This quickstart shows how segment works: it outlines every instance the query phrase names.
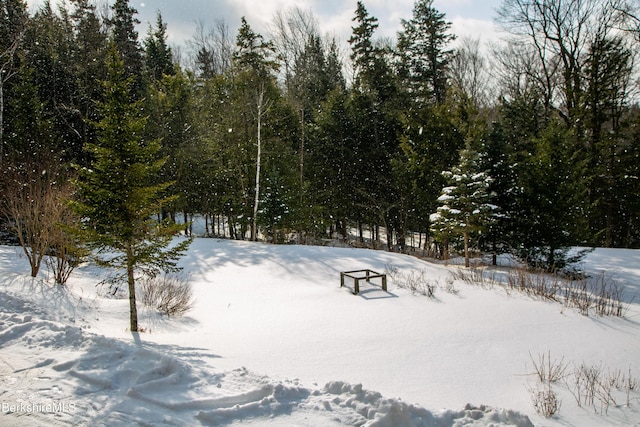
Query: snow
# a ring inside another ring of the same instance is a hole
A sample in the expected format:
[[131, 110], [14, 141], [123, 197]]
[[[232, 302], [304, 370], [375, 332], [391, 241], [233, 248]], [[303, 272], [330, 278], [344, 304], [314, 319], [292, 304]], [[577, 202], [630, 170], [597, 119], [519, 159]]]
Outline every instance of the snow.
[[[198, 238], [180, 263], [193, 285], [197, 305], [184, 317], [173, 320], [139, 306], [142, 334], [128, 332], [128, 299], [106, 299], [97, 285], [108, 273], [91, 264], [82, 265], [72, 276], [67, 290], [51, 285], [44, 270], [38, 279], [28, 278], [28, 264], [19, 248], [0, 246], [0, 425], [211, 425], [328, 426], [355, 425], [380, 426], [561, 426], [640, 425], [640, 390], [630, 393], [630, 408], [621, 397], [606, 411], [587, 406], [579, 407], [566, 386], [554, 386], [562, 401], [558, 415], [547, 419], [535, 413], [531, 394], [537, 387], [533, 364], [540, 354], [566, 362], [570, 370], [583, 363], [600, 366], [604, 372], [619, 370], [640, 379], [640, 251], [599, 249], [589, 254], [583, 266], [595, 276], [604, 271], [624, 286], [629, 306], [624, 318], [587, 317], [556, 302], [538, 300], [498, 286], [478, 286], [452, 280], [451, 271], [460, 267], [435, 264], [405, 255], [361, 249], [267, 244]], [[351, 283], [341, 289], [339, 272], [357, 269], [421, 272], [436, 288], [435, 298], [427, 298], [391, 280], [385, 293], [377, 285], [361, 284], [361, 294], [353, 296]]]

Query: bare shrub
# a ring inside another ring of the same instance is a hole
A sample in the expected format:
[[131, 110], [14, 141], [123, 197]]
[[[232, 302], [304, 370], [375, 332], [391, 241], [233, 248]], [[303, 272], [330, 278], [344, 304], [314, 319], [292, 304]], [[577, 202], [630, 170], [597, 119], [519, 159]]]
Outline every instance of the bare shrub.
[[51, 254], [46, 261], [48, 269], [52, 272], [56, 283], [60, 285], [65, 285], [74, 269], [79, 265], [86, 256], [88, 252], [86, 248], [68, 231], [64, 231], [61, 229], [55, 231], [54, 239], [51, 246]]
[[577, 308], [581, 314], [588, 316], [590, 308], [592, 305], [592, 296], [588, 289], [588, 282], [584, 279], [580, 279], [582, 280], [570, 281], [564, 289], [564, 301], [566, 306]]
[[165, 274], [153, 277], [147, 277], [139, 281], [137, 293], [141, 302], [145, 305], [171, 317], [175, 317], [183, 315], [192, 308], [194, 304], [192, 288], [190, 282], [183, 276]]
[[617, 282], [610, 276], [602, 272], [599, 276], [593, 279], [583, 277], [577, 280], [568, 281], [564, 289], [564, 301], [567, 306], [577, 308], [581, 314], [588, 316], [592, 312], [599, 316], [609, 316], [624, 317], [629, 307], [629, 303], [624, 303], [624, 286]]
[[626, 405], [629, 409], [631, 400], [630, 398], [631, 392], [637, 390], [640, 385], [638, 379], [634, 378], [631, 373], [631, 368], [629, 368], [627, 376], [622, 379], [622, 388], [625, 392], [626, 396]]
[[629, 303], [624, 301], [624, 286], [614, 280], [604, 272], [596, 278], [590, 278], [583, 275], [575, 275], [570, 277], [557, 273], [549, 273], [541, 269], [532, 270], [525, 268], [517, 268], [509, 271], [506, 278], [506, 288], [518, 291], [527, 295], [553, 301], [563, 302], [567, 307], [576, 308], [582, 314], [587, 316], [591, 313], [601, 316], [611, 316], [624, 317], [629, 307]]
[[567, 365], [564, 361], [564, 357], [559, 360], [551, 359], [550, 350], [546, 355], [543, 353], [538, 356], [537, 361], [530, 353], [530, 357], [534, 367], [535, 372], [540, 382], [544, 384], [549, 384], [557, 382], [565, 378], [566, 374]]
[[431, 281], [428, 277], [426, 269], [423, 269], [418, 271], [412, 270], [407, 273], [400, 271], [398, 267], [392, 264], [387, 264], [385, 267], [385, 273], [398, 287], [410, 290], [413, 295], [417, 293], [432, 298], [434, 295], [439, 283], [437, 280]]
[[472, 285], [478, 285], [482, 287], [491, 288], [497, 283], [495, 276], [495, 272], [490, 272], [478, 266], [473, 266], [468, 268], [456, 268], [450, 271], [451, 277], [455, 280], [459, 280]]
[[395, 265], [392, 263], [387, 263], [386, 265], [385, 263], [385, 268], [384, 272], [390, 279], [395, 281], [398, 276], [400, 272], [399, 267]]
[[575, 365], [572, 372], [568, 372], [568, 365], [564, 361], [564, 357], [560, 359], [552, 359], [550, 351], [535, 358], [530, 353], [530, 357], [534, 367], [534, 372], [529, 374], [536, 377], [538, 384], [535, 388], [528, 388], [537, 413], [546, 417], [553, 416], [560, 409], [560, 403], [552, 387], [553, 383], [568, 390], [574, 397], [578, 407], [592, 407], [595, 411], [605, 416], [611, 406], [620, 407], [617, 403], [617, 399], [626, 399], [626, 406], [630, 407], [633, 393], [637, 390], [639, 384], [637, 379], [632, 376], [631, 367], [626, 374], [619, 370], [610, 370], [604, 371], [602, 365], [589, 365], [585, 364]]
[[556, 274], [550, 274], [543, 270], [539, 269], [530, 270], [526, 268], [517, 268], [510, 271], [507, 277], [507, 284], [510, 289], [517, 290], [530, 296], [534, 296], [549, 300], [557, 300], [557, 296], [558, 292], [561, 288], [562, 279]]
[[572, 382], [569, 386], [569, 390], [573, 395], [579, 407], [585, 406], [593, 406], [598, 388], [600, 383], [601, 375], [601, 366], [589, 366], [582, 364], [579, 366], [575, 367], [572, 378]]
[[[72, 272], [87, 256], [89, 252], [79, 234], [73, 226], [80, 220], [69, 204], [65, 203], [59, 203], [51, 208], [57, 210], [50, 215], [58, 220], [50, 231], [49, 240], [49, 257], [46, 258], [47, 267], [53, 274], [55, 282], [60, 285], [65, 285]], [[65, 184], [59, 188], [61, 198], [65, 201], [72, 199], [72, 188], [70, 184]]]
[[445, 286], [444, 288], [445, 292], [449, 293], [453, 295], [458, 295], [459, 291], [455, 286], [453, 278], [450, 277], [445, 280]]
[[538, 389], [530, 390], [535, 411], [540, 415], [548, 418], [553, 416], [558, 413], [561, 405], [561, 402], [555, 392], [550, 386], [545, 386], [542, 390]]

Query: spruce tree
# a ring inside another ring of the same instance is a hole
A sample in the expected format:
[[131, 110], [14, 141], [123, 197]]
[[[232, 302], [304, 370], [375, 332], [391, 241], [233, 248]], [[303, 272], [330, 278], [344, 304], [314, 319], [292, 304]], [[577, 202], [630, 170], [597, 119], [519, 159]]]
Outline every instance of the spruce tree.
[[[95, 102], [102, 97], [102, 89], [99, 83], [107, 77], [104, 66], [108, 41], [108, 35], [102, 24], [95, 5], [91, 4], [89, 0], [72, 0], [73, 7], [71, 17], [74, 29], [75, 38], [71, 54], [71, 68], [76, 80], [73, 104], [79, 118], [74, 124], [78, 137], [82, 145], [87, 141], [95, 141], [95, 129], [91, 126], [90, 121], [98, 119]], [[83, 157], [79, 157], [74, 160], [85, 166], [88, 159], [84, 158], [86, 151], [80, 150]]]
[[352, 49], [351, 58], [355, 67], [355, 71], [358, 76], [366, 75], [367, 71], [372, 68], [375, 59], [380, 53], [373, 43], [372, 37], [378, 25], [378, 21], [376, 17], [370, 16], [362, 1], [358, 1], [356, 11], [353, 20], [357, 25], [352, 28], [352, 35], [349, 40]]
[[6, 151], [5, 148], [5, 115], [8, 86], [11, 79], [16, 76], [20, 67], [19, 55], [21, 43], [28, 19], [27, 8], [25, 2], [18, 0], [0, 0], [0, 166], [4, 164]]
[[413, 11], [413, 17], [409, 20], [402, 20], [403, 31], [398, 34], [398, 51], [400, 58], [400, 73], [403, 77], [412, 95], [419, 102], [443, 102], [447, 91], [447, 69], [452, 56], [452, 51], [446, 48], [455, 39], [454, 35], [449, 33], [451, 26], [450, 22], [445, 21], [445, 14], [440, 12], [433, 7], [433, 0], [416, 0]]
[[519, 170], [518, 183], [519, 192], [514, 195], [514, 202], [512, 206], [515, 212], [510, 215], [514, 224], [514, 241], [518, 244], [513, 251], [529, 265], [552, 271], [565, 268], [569, 264], [579, 260], [584, 253], [580, 253], [577, 257], [569, 256], [569, 247], [577, 245], [586, 246], [588, 225], [588, 207], [587, 184], [584, 178], [587, 173], [584, 160], [580, 160], [580, 153], [573, 150], [575, 136], [573, 130], [567, 130], [557, 118], [550, 121], [538, 138], [531, 139], [535, 147]]
[[145, 59], [147, 69], [153, 79], [157, 81], [161, 80], [164, 75], [173, 75], [177, 72], [173, 62], [173, 56], [171, 48], [167, 44], [167, 34], [166, 36], [167, 25], [163, 22], [162, 15], [158, 11], [155, 28], [150, 28], [147, 36], [144, 41], [145, 49]]
[[132, 91], [138, 99], [144, 95], [142, 72], [144, 62], [142, 49], [138, 40], [138, 35], [135, 26], [141, 22], [134, 16], [138, 13], [134, 7], [130, 6], [128, 0], [116, 0], [112, 7], [113, 13], [113, 18], [108, 21], [111, 27], [111, 36], [124, 62], [125, 77], [130, 77], [134, 76]]
[[491, 180], [487, 173], [479, 169], [479, 154], [468, 147], [460, 153], [460, 164], [448, 171], [444, 171], [443, 174], [450, 184], [443, 188], [442, 194], [439, 198], [441, 205], [431, 217], [432, 229], [436, 236], [446, 241], [451, 236], [462, 235], [464, 242], [465, 267], [469, 267], [469, 241], [471, 233], [483, 231], [491, 220], [496, 206], [489, 204], [489, 195], [488, 190]]
[[104, 100], [97, 106], [102, 119], [95, 125], [97, 129], [97, 141], [84, 146], [94, 158], [91, 167], [79, 169], [78, 193], [79, 199], [74, 205], [79, 216], [85, 219], [82, 223], [82, 230], [95, 254], [99, 265], [115, 268], [121, 271], [117, 278], [127, 282], [130, 305], [130, 331], [138, 332], [138, 324], [135, 289], [136, 275], [142, 273], [152, 276], [162, 271], [175, 271], [177, 260], [189, 245], [190, 239], [169, 247], [180, 226], [167, 222], [158, 222], [152, 218], [169, 200], [161, 195], [170, 186], [170, 182], [154, 184], [154, 179], [166, 159], [156, 159], [160, 147], [159, 140], [145, 141], [142, 136], [146, 120], [140, 116], [141, 103], [132, 99], [132, 79], [125, 76], [124, 64], [115, 47], [111, 44], [107, 61], [107, 79], [103, 82]]

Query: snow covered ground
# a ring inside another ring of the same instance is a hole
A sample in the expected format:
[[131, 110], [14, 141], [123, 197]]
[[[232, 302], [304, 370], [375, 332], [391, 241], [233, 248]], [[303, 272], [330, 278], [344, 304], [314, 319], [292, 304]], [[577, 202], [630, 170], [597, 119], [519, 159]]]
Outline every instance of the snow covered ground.
[[[592, 272], [606, 271], [609, 278], [625, 286], [624, 298], [630, 302], [624, 318], [585, 316], [558, 303], [539, 300], [498, 286], [475, 286], [451, 279], [452, 266], [437, 265], [404, 255], [363, 249], [271, 245], [201, 238], [195, 240], [181, 264], [193, 285], [197, 305], [184, 317], [172, 320], [140, 306], [140, 324], [147, 332], [132, 335], [128, 330], [128, 300], [105, 299], [95, 285], [109, 273], [87, 263], [75, 271], [66, 290], [49, 284], [46, 269], [36, 281], [28, 277], [28, 265], [19, 247], [0, 247], [0, 425], [241, 425], [298, 426], [366, 425], [371, 426], [531, 426], [640, 426], [640, 383], [627, 394], [621, 384], [614, 385], [608, 407], [595, 397], [594, 404], [578, 406], [571, 378], [580, 365], [597, 367], [599, 374], [640, 381], [640, 251], [598, 249], [587, 258], [585, 269]], [[436, 289], [434, 299], [415, 294], [390, 280], [387, 292], [365, 283], [359, 296], [351, 295], [351, 284], [341, 289], [339, 272], [367, 268], [379, 271], [392, 267], [402, 274], [421, 273]], [[562, 403], [558, 415], [547, 419], [536, 414], [531, 400], [536, 390], [544, 390], [533, 373], [543, 354], [565, 369], [565, 378], [552, 386]]]

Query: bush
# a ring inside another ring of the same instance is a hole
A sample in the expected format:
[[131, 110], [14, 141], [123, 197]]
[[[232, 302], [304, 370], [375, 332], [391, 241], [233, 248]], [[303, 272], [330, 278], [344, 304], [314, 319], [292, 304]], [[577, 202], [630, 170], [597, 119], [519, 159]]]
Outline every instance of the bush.
[[518, 248], [511, 253], [531, 268], [548, 272], [563, 272], [569, 275], [581, 274], [578, 270], [575, 265], [582, 261], [586, 255], [594, 250], [593, 248], [585, 249], [574, 252], [568, 247], [559, 248], [541, 247], [533, 247], [529, 248]]
[[605, 370], [602, 365], [588, 365], [584, 363], [574, 366], [573, 373], [568, 370], [569, 364], [565, 363], [564, 358], [552, 360], [550, 351], [546, 354], [540, 354], [536, 360], [530, 353], [530, 357], [535, 371], [527, 373], [537, 378], [537, 384], [534, 388], [528, 387], [534, 407], [537, 413], [546, 417], [554, 416], [560, 409], [560, 401], [552, 386], [564, 388], [574, 397], [578, 407], [591, 407], [602, 415], [606, 415], [611, 406], [621, 408], [617, 401], [625, 400], [627, 409], [631, 407], [631, 402], [637, 399], [636, 392], [640, 383], [633, 375], [630, 366], [626, 374], [619, 370]]
[[538, 414], [548, 418], [553, 416], [558, 413], [561, 403], [556, 394], [551, 387], [540, 390], [532, 390], [532, 399], [535, 409]]
[[385, 274], [400, 288], [411, 290], [412, 295], [418, 293], [433, 299], [438, 284], [437, 280], [432, 282], [428, 277], [428, 273], [425, 269], [418, 271], [412, 270], [407, 273], [400, 271], [398, 267], [391, 264], [385, 266]]
[[165, 274], [166, 275], [151, 277], [146, 277], [140, 281], [137, 293], [140, 301], [146, 306], [155, 309], [164, 314], [171, 317], [184, 315], [188, 311], [193, 308], [194, 303], [191, 285], [184, 276], [171, 275]]

